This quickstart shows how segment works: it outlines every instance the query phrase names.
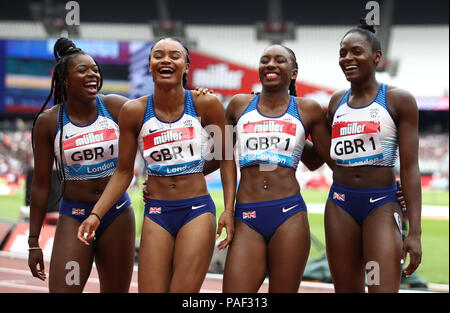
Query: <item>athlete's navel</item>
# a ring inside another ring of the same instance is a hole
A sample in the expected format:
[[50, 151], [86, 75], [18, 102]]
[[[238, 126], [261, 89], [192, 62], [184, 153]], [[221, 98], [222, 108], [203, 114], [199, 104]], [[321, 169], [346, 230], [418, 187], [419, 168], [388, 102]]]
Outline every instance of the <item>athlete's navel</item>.
[[263, 184], [263, 189], [266, 190], [270, 189], [269, 188], [268, 182], [267, 182], [265, 178]]

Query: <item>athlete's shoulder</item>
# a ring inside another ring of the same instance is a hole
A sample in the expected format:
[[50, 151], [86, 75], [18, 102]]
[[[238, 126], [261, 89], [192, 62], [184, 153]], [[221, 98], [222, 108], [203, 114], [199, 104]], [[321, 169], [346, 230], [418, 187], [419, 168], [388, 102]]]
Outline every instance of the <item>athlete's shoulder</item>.
[[150, 95], [146, 95], [135, 99], [129, 100], [124, 103], [121, 110], [121, 114], [131, 114], [131, 116], [135, 115], [144, 114], [149, 96]]
[[308, 98], [296, 97], [296, 101], [299, 113], [301, 117], [303, 122], [307, 124], [314, 123], [322, 120], [325, 116], [325, 112], [319, 102], [313, 99]]
[[242, 114], [251, 101], [255, 98], [256, 94], [235, 94], [230, 100], [227, 106], [226, 112], [227, 118], [230, 121], [234, 123]]
[[227, 108], [228, 108], [232, 111], [238, 111], [244, 107], [245, 107], [254, 99], [256, 95], [254, 94], [235, 94], [230, 100]]
[[50, 138], [54, 138], [56, 134], [57, 124], [58, 118], [60, 113], [59, 111], [60, 105], [55, 105], [48, 109], [47, 109], [37, 116], [36, 121], [34, 125], [34, 130], [35, 134], [38, 133], [45, 134]]
[[59, 113], [60, 104], [52, 106], [52, 107], [45, 110], [37, 117], [36, 122], [37, 123], [43, 124], [47, 124], [48, 126], [55, 125], [58, 119], [60, 112]]
[[416, 104], [416, 101], [414, 96], [408, 91], [404, 89], [395, 86], [391, 86], [389, 85], [386, 90], [386, 94], [387, 98], [388, 101], [396, 103], [396, 102], [403, 103], [407, 103]]
[[117, 119], [120, 111], [122, 107], [129, 99], [121, 95], [115, 94], [110, 94], [106, 95], [100, 94], [98, 96], [107, 108], [116, 119]]
[[192, 97], [193, 101], [196, 106], [206, 106], [217, 105], [221, 104], [221, 102], [218, 96], [214, 94], [208, 93], [204, 94], [196, 95], [195, 91], [189, 90], [190, 93]]

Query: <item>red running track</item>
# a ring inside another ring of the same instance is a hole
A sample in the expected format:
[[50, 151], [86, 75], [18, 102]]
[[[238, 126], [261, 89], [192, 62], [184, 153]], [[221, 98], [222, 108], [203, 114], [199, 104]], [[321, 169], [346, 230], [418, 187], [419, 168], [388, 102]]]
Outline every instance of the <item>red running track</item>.
[[[45, 261], [45, 267], [47, 274], [47, 281], [44, 282], [32, 276], [29, 270], [27, 260], [23, 256], [19, 257], [12, 255], [2, 254], [0, 257], [0, 293], [48, 293], [48, 275], [49, 263]], [[217, 274], [208, 274], [203, 284], [200, 292], [205, 293], [222, 293], [222, 276]], [[332, 285], [319, 283], [302, 282], [299, 292], [304, 293], [314, 293], [333, 292]], [[97, 272], [94, 267], [92, 271], [84, 290], [87, 293], [98, 293], [100, 289]], [[138, 293], [137, 278], [137, 272], [135, 268], [130, 287], [130, 293]], [[267, 279], [261, 287], [259, 293], [267, 293], [268, 289]]]

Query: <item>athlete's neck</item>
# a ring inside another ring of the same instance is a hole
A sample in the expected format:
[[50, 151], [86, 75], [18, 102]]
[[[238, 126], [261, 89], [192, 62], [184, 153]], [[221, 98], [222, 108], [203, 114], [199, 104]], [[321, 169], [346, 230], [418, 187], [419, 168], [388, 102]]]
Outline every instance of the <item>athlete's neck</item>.
[[367, 94], [371, 94], [378, 91], [380, 85], [376, 80], [374, 76], [373, 78], [360, 82], [355, 82], [351, 84], [351, 91], [352, 95], [357, 97], [366, 95]]
[[85, 118], [89, 116], [95, 112], [96, 114], [96, 108], [97, 106], [96, 99], [87, 102], [73, 97], [70, 97], [65, 103], [65, 109], [68, 115], [74, 117]]
[[265, 91], [263, 90], [260, 95], [259, 105], [265, 107], [269, 109], [275, 109], [280, 107], [281, 106], [286, 106], [286, 104], [289, 104], [290, 98], [289, 94], [284, 90], [275, 92], [271, 91]]
[[158, 88], [155, 85], [155, 89], [153, 95], [153, 99], [154, 107], [160, 111], [167, 112], [173, 112], [179, 110], [179, 106], [184, 104], [185, 91], [183, 87], [177, 88], [166, 89]]

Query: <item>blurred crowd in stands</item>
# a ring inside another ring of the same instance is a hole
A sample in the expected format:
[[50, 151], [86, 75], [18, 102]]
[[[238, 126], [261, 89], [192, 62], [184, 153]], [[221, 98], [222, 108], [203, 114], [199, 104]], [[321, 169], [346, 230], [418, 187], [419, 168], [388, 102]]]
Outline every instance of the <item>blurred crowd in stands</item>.
[[[31, 141], [31, 122], [25, 122], [20, 119], [13, 121], [4, 121], [0, 122], [0, 184], [18, 184], [20, 179], [24, 179], [28, 170], [33, 167], [33, 159]], [[429, 182], [429, 187], [445, 189], [449, 189], [449, 138], [448, 133], [422, 133], [419, 139], [419, 164], [422, 175], [430, 177]], [[317, 188], [329, 185], [331, 178], [331, 174], [328, 168], [325, 166], [313, 172], [309, 172], [304, 166], [300, 166], [297, 175], [303, 188]], [[136, 169], [143, 169], [142, 159], [138, 152], [136, 160]], [[144, 175], [144, 171], [136, 171], [136, 175]]]

